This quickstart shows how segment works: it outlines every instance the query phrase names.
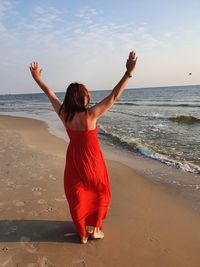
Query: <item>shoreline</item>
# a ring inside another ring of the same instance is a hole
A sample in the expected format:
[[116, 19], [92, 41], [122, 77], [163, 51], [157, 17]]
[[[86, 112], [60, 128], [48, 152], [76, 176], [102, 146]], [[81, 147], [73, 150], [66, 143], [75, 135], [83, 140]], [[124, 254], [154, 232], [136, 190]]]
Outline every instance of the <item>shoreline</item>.
[[[0, 193], [0, 209], [1, 213], [0, 228], [0, 264], [7, 266], [54, 266], [95, 266], [99, 267], [120, 266], [171, 266], [194, 267], [199, 265], [200, 236], [199, 231], [200, 217], [187, 207], [181, 199], [170, 193], [161, 186], [143, 176], [138, 174], [138, 170], [133, 170], [134, 165], [142, 166], [139, 157], [130, 168], [122, 162], [109, 159], [109, 152], [102, 147], [106, 160], [111, 183], [112, 199], [108, 216], [104, 222], [105, 232], [105, 240], [90, 241], [85, 245], [78, 244], [78, 238], [74, 231], [63, 189], [63, 175], [65, 160], [66, 142], [49, 133], [47, 124], [39, 120], [6, 116], [0, 116], [0, 147], [1, 167], [0, 184], [2, 189]], [[119, 153], [117, 156], [123, 158]], [[67, 236], [63, 236], [67, 231]]]
[[[115, 158], [115, 147], [120, 152], [124, 152], [124, 154], [130, 153], [128, 155], [139, 157], [137, 156], [142, 156], [142, 158], [153, 160], [152, 162], [158, 161], [162, 165], [164, 165], [168, 167], [179, 171], [180, 170], [186, 173], [191, 174], [195, 177], [199, 177], [199, 183], [196, 185], [200, 186], [200, 172], [199, 165], [196, 165], [189, 161], [181, 161], [177, 160], [172, 157], [163, 155], [164, 154], [159, 154], [159, 152], [148, 150], [148, 147], [144, 146], [145, 147], [140, 147], [136, 151], [135, 148], [126, 146], [126, 145], [119, 143], [113, 144], [111, 140], [109, 142], [108, 139], [111, 137], [107, 136], [107, 140], [104, 140], [105, 137], [102, 137], [101, 127], [100, 125], [99, 139], [102, 144], [106, 148], [113, 150], [112, 154], [113, 154]], [[45, 122], [48, 126], [49, 132], [59, 138], [63, 139], [69, 143], [69, 139], [67, 135], [64, 127], [62, 123], [58, 118], [54, 111], [52, 111], [51, 118], [53, 117], [53, 120], [49, 118], [49, 114], [45, 114], [44, 116], [39, 116], [35, 114], [30, 114], [22, 112], [21, 113], [17, 112], [1, 112], [0, 115], [5, 116], [19, 117], [26, 118], [30, 118]]]
[[[157, 160], [147, 157], [146, 156], [136, 152], [130, 151], [121, 147], [115, 146], [105, 142], [99, 139], [101, 147], [104, 153], [105, 159], [117, 161], [118, 163], [122, 163], [131, 168], [140, 175], [144, 176], [144, 177], [173, 195], [180, 198], [184, 203], [196, 213], [200, 215], [200, 175], [198, 174], [187, 172], [175, 167], [164, 164]], [[40, 119], [36, 116], [30, 117], [25, 117], [23, 114], [19, 116], [15, 115], [5, 115], [0, 114], [0, 117], [6, 117], [28, 119], [35, 120], [41, 123], [41, 124], [45, 124], [47, 129], [50, 134], [67, 143], [69, 142], [68, 136], [61, 122], [55, 113], [51, 114], [57, 119], [57, 125], [63, 127], [64, 131], [61, 132], [55, 129], [55, 126], [49, 125], [47, 121]], [[61, 153], [65, 153], [64, 149]], [[65, 137], [63, 133], [66, 133]], [[56, 152], [56, 147], [54, 149]]]

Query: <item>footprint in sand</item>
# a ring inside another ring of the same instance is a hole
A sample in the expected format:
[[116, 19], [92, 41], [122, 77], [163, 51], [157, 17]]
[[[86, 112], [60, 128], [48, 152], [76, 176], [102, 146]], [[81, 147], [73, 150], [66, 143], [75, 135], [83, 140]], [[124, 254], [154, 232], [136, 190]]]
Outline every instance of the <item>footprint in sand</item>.
[[30, 210], [29, 215], [34, 216], [39, 216], [39, 213], [35, 211], [31, 211]]
[[18, 201], [14, 200], [13, 203], [16, 205], [14, 206], [21, 207], [25, 205], [25, 202], [23, 201]]
[[38, 204], [45, 204], [47, 202], [43, 199], [39, 199], [38, 202]]
[[48, 212], [52, 212], [53, 210], [53, 208], [51, 207], [47, 207], [46, 210]]
[[16, 188], [16, 186], [14, 182], [9, 182], [8, 180], [7, 185], [8, 187], [14, 189], [12, 188]]
[[4, 247], [0, 249], [3, 251], [6, 252], [10, 249], [8, 247]]
[[49, 176], [49, 178], [53, 180], [57, 180], [56, 176], [55, 178], [51, 173]]
[[28, 252], [33, 253], [37, 252], [39, 249], [39, 243], [37, 242], [30, 242], [30, 239], [27, 237], [25, 236], [20, 239], [20, 243]]
[[35, 195], [40, 195], [43, 193], [40, 191], [44, 190], [40, 187], [33, 187], [32, 190]]
[[33, 187], [32, 190], [32, 191], [36, 192], [34, 191], [42, 191], [42, 188], [40, 187]]
[[55, 265], [50, 262], [44, 255], [43, 257], [39, 257], [37, 263], [38, 261], [38, 266], [42, 266], [41, 267], [43, 266], [48, 267], [55, 267]]
[[167, 248], [164, 248], [162, 249], [164, 253], [169, 254], [171, 253], [171, 250]]
[[80, 267], [78, 266], [83, 267], [84, 267], [88, 266], [85, 260], [85, 258], [82, 259], [73, 261], [71, 266], [69, 267]]
[[65, 199], [61, 198], [55, 198], [55, 201], [60, 202], [62, 202], [67, 201]]
[[155, 242], [158, 243], [159, 241], [157, 238], [153, 237], [149, 237], [149, 241], [151, 242]]

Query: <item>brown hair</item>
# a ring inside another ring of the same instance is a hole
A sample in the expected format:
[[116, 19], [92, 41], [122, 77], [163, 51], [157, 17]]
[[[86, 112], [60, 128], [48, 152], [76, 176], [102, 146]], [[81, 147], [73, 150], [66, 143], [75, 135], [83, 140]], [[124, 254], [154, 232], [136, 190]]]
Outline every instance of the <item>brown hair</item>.
[[85, 96], [87, 97], [88, 103], [89, 105], [90, 99], [90, 94], [85, 85], [77, 83], [71, 83], [68, 87], [66, 91], [65, 97], [63, 102], [59, 110], [59, 116], [62, 111], [67, 113], [66, 116], [66, 121], [71, 121], [73, 118], [75, 114], [75, 112], [82, 112], [86, 110], [87, 108], [87, 104], [85, 107]]

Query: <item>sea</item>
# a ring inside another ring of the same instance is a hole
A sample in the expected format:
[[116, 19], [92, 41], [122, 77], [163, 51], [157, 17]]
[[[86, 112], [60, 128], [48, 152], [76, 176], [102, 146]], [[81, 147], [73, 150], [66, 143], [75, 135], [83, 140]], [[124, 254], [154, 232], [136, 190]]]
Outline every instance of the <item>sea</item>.
[[[99, 139], [103, 142], [108, 144], [128, 151], [131, 153], [137, 153], [160, 162], [170, 167], [180, 169], [184, 172], [190, 172], [196, 174], [200, 174], [200, 85], [192, 85], [190, 86], [174, 86], [166, 87], [146, 88], [126, 89], [123, 93], [118, 101], [111, 107], [109, 111], [98, 120], [99, 130]], [[57, 115], [54, 111], [48, 99], [44, 93], [34, 93], [30, 94], [12, 94], [0, 95], [0, 114], [34, 118], [45, 121], [49, 127], [49, 131], [57, 136], [68, 140], [66, 132], [62, 124]], [[100, 91], [91, 91], [92, 97], [90, 105], [94, 105], [110, 94], [111, 90], [102, 90]], [[57, 92], [56, 94], [62, 103], [64, 98], [65, 92]]]

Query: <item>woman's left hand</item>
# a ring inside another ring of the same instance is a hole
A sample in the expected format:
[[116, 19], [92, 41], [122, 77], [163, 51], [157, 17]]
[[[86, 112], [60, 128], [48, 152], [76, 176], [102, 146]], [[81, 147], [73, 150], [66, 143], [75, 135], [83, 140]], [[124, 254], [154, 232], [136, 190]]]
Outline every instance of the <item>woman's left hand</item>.
[[126, 67], [128, 72], [132, 75], [133, 72], [135, 68], [137, 61], [138, 57], [137, 59], [135, 52], [131, 51], [129, 54], [129, 58], [127, 60]]
[[41, 77], [42, 69], [39, 69], [38, 64], [38, 62], [34, 62], [32, 63], [31, 63], [29, 68], [30, 68], [31, 73], [34, 79], [37, 80], [41, 79]]

